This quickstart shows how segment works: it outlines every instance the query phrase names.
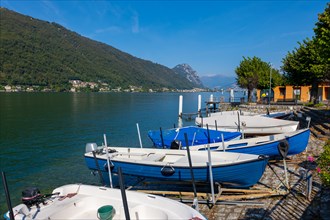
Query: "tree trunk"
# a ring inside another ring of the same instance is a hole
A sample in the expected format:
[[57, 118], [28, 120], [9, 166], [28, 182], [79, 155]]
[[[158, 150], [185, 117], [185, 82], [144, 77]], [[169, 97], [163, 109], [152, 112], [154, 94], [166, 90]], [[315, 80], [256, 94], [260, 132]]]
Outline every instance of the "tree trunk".
[[252, 102], [252, 90], [250, 89], [248, 89], [248, 101], [249, 103]]
[[317, 103], [318, 99], [317, 94], [318, 96], [318, 86], [319, 84], [317, 80], [315, 80], [312, 84], [311, 92], [310, 101], [311, 102], [315, 104]]

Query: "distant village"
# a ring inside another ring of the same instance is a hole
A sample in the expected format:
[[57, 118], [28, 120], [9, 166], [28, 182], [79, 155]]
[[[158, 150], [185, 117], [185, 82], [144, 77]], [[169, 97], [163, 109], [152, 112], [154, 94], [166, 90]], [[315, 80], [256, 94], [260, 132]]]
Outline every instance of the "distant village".
[[[111, 88], [107, 83], [99, 82], [86, 82], [79, 80], [70, 80], [71, 88], [67, 91], [72, 92], [128, 92], [197, 92], [210, 91], [207, 89], [198, 88], [188, 89], [170, 89], [165, 87], [157, 89], [151, 89], [145, 90], [142, 86], [138, 86], [130, 85], [129, 88], [121, 88], [123, 87]], [[34, 86], [18, 85], [14, 85], [16, 86], [11, 85], [1, 86], [0, 84], [0, 92], [57, 92], [57, 88], [51, 88], [43, 86], [33, 85]]]

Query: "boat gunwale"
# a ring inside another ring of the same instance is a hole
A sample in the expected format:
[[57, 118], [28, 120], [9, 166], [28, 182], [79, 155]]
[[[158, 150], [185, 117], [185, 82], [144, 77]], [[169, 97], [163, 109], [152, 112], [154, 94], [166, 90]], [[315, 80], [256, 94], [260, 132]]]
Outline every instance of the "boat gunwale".
[[[164, 168], [162, 167], [170, 166], [174, 168], [189, 169], [189, 166], [186, 162], [184, 166], [182, 163], [174, 164], [175, 163], [164, 162], [144, 161], [129, 161], [122, 159], [118, 160], [109, 160], [115, 162], [124, 163], [135, 164], [145, 166], [150, 166]], [[253, 163], [259, 161], [268, 161], [269, 157], [266, 155], [255, 155], [259, 157], [246, 160], [242, 160], [234, 162], [230, 161], [229, 162], [224, 164], [221, 161], [221, 164], [217, 163], [215, 165], [213, 161], [212, 162], [212, 168], [218, 168], [225, 167], [234, 166], [247, 163]], [[203, 162], [201, 162], [196, 165], [196, 163], [192, 164], [192, 168], [197, 169], [203, 169], [208, 168], [208, 164], [207, 166], [208, 161], [206, 161], [202, 163], [206, 163], [203, 165], [198, 165]], [[101, 158], [97, 156], [97, 159], [103, 161], [107, 162], [106, 156]], [[94, 159], [93, 156], [86, 155], [87, 154], [86, 152], [85, 156], [86, 157]], [[242, 153], [238, 153], [236, 154], [240, 154]]]

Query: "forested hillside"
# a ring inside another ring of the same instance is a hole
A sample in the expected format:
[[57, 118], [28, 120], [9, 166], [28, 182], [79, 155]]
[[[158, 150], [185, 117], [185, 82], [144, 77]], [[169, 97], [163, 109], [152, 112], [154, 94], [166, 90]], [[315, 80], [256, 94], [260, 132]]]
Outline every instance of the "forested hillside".
[[19, 14], [4, 8], [0, 8], [1, 23], [0, 44], [0, 85], [23, 85], [58, 86], [69, 89], [69, 80], [78, 80], [92, 82], [107, 83], [111, 88], [120, 87], [126, 88], [131, 85], [146, 88], [160, 88], [164, 87], [168, 88], [189, 89], [197, 86], [177, 74], [172, 70], [164, 66], [141, 59], [135, 57], [103, 43], [94, 41], [69, 30], [58, 24], [43, 21]]

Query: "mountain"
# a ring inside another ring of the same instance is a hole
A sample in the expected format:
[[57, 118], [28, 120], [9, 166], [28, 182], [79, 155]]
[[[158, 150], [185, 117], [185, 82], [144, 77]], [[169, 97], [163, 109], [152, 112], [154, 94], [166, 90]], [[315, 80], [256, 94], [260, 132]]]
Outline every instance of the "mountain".
[[204, 87], [203, 84], [200, 79], [197, 72], [196, 71], [192, 69], [192, 67], [187, 64], [180, 64], [176, 66], [175, 66], [172, 70], [179, 75], [186, 78], [189, 81], [194, 84], [198, 87]]
[[146, 60], [140, 59], [106, 44], [89, 39], [69, 30], [62, 26], [53, 22], [51, 23], [20, 14], [4, 8], [0, 8], [0, 14], [1, 18], [0, 25], [1, 30], [0, 39], [1, 44], [0, 49], [0, 85], [32, 85], [56, 87], [60, 86], [66, 90], [70, 87], [69, 80], [79, 80], [85, 82], [96, 82], [109, 85], [110, 88], [136, 86], [146, 88], [189, 89], [197, 86], [194, 82], [190, 81], [185, 77], [175, 73], [172, 69]]
[[201, 76], [200, 78], [202, 82], [205, 87], [213, 89], [215, 88], [219, 89], [223, 88], [224, 89], [237, 87], [236, 82], [236, 80], [234, 76], [215, 75], [211, 75], [213, 76]]

